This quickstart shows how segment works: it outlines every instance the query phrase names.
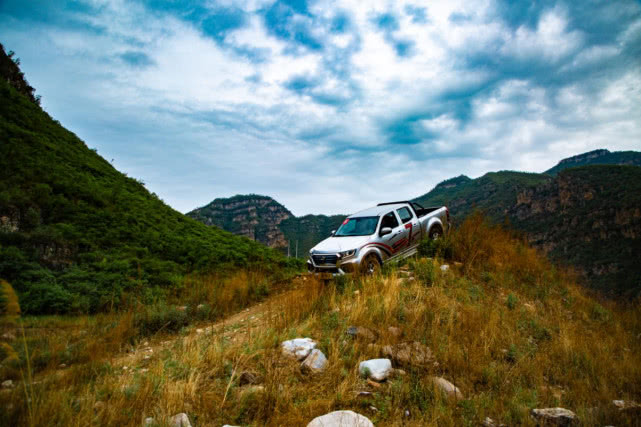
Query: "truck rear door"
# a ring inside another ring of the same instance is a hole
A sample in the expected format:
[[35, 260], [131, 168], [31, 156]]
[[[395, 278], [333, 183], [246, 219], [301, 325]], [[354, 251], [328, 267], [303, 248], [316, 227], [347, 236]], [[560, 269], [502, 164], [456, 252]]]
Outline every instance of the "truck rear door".
[[411, 247], [415, 245], [420, 241], [421, 237], [421, 228], [417, 217], [412, 210], [408, 207], [404, 207], [397, 209], [397, 213], [403, 225], [406, 234], [405, 236], [407, 239], [407, 247]]

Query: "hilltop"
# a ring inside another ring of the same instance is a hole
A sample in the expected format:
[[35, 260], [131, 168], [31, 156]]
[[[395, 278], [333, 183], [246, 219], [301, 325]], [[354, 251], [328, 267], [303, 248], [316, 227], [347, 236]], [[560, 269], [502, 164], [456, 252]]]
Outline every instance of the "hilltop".
[[220, 229], [206, 226], [172, 209], [156, 196], [145, 189], [143, 183], [120, 172], [77, 137], [41, 109], [21, 73], [16, 73], [17, 64], [0, 49], [0, 70], [9, 73], [0, 79], [0, 228], [0, 278], [9, 281], [18, 292], [23, 311], [31, 313], [84, 313], [116, 308], [126, 303], [129, 298], [147, 302], [162, 299], [183, 285], [186, 274], [197, 272], [222, 272], [255, 266], [274, 271], [285, 265], [285, 260], [280, 254], [257, 243]]
[[556, 175], [561, 171], [569, 168], [590, 165], [630, 165], [641, 166], [641, 152], [631, 151], [625, 151], [611, 152], [606, 149], [598, 149], [561, 160], [558, 164], [544, 173], [551, 175]]

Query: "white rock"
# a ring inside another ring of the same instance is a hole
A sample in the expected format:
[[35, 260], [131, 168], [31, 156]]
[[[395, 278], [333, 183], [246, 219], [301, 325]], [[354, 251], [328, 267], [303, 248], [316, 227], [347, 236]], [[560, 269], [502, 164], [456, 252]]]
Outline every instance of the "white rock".
[[7, 389], [13, 388], [13, 381], [11, 380], [6, 380], [2, 382], [2, 388]]
[[578, 422], [578, 418], [572, 411], [558, 407], [556, 408], [532, 409], [531, 416], [539, 422], [544, 423], [548, 425], [569, 426]]
[[335, 411], [313, 419], [306, 427], [374, 427], [373, 423], [366, 417], [349, 410], [344, 410], [342, 411]]
[[304, 368], [316, 373], [321, 372], [326, 368], [327, 362], [326, 356], [318, 349], [313, 349], [310, 353], [308, 357], [304, 360], [301, 366]]
[[379, 382], [385, 380], [392, 372], [392, 365], [390, 359], [373, 359], [364, 361], [359, 364], [359, 374], [367, 377]]
[[431, 380], [435, 386], [448, 396], [457, 399], [463, 399], [463, 396], [460, 390], [455, 385], [448, 381], [443, 378], [437, 377], [432, 377]]
[[441, 271], [445, 272], [449, 270], [449, 265], [445, 264], [444, 264], [440, 266]]
[[144, 422], [144, 425], [147, 426], [152, 426], [154, 423], [154, 418], [150, 417], [147, 417]]
[[173, 427], [191, 427], [191, 424], [187, 415], [187, 414], [183, 413], [179, 413], [179, 414], [173, 416], [170, 421], [170, 425]]
[[205, 331], [202, 329], [198, 328], [197, 330], [196, 328], [196, 332], [197, 334], [201, 334]]
[[311, 352], [316, 346], [316, 342], [309, 338], [298, 338], [289, 340], [282, 342], [282, 351], [284, 355], [297, 358], [300, 361], [304, 360]]

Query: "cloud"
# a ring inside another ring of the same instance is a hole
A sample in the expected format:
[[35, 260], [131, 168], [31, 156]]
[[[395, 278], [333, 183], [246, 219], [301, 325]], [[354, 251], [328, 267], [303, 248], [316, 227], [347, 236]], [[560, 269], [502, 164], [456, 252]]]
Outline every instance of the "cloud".
[[641, 135], [641, 6], [635, 1], [577, 3], [546, 0], [529, 4], [497, 0], [457, 0], [431, 3], [341, 0], [337, 1], [211, 0], [190, 2], [85, 0], [64, 3], [0, 1], [0, 42], [18, 53], [28, 80], [43, 97], [44, 108], [122, 170], [145, 181], [149, 189], [183, 212], [219, 197], [242, 193], [263, 193], [273, 196], [297, 214], [352, 212], [381, 200], [417, 197], [445, 178], [462, 174], [477, 176], [491, 170], [509, 169], [539, 171], [552, 167], [560, 158], [597, 148], [638, 149]]

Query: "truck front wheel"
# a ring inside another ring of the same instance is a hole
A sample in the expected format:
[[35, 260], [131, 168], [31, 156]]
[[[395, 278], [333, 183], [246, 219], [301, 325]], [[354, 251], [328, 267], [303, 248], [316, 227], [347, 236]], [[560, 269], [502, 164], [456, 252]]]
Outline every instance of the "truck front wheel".
[[380, 271], [381, 266], [380, 262], [378, 258], [375, 254], [369, 254], [364, 258], [362, 262], [361, 269], [362, 274], [366, 276], [370, 276], [374, 275]]

